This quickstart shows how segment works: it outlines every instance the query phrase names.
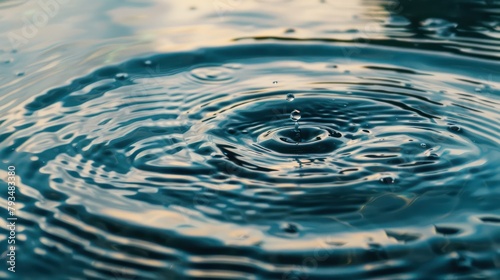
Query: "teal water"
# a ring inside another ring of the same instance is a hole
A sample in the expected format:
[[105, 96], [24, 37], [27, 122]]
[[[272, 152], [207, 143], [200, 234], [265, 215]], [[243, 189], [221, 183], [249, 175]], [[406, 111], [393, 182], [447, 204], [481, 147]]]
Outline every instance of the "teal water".
[[[179, 1], [101, 1], [51, 1], [0, 1], [0, 61], [0, 158], [3, 220], [8, 219], [7, 186], [9, 165], [16, 168], [16, 272], [0, 269], [1, 279], [500, 279], [500, 176], [499, 169], [500, 3], [496, 1], [253, 1], [249, 0]], [[1, 227], [2, 259], [7, 262], [9, 229]]]

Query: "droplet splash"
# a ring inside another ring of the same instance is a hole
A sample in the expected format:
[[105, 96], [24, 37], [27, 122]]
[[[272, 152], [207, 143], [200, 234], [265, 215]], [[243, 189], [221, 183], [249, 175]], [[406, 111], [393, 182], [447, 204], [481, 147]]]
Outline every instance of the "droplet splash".
[[292, 101], [296, 98], [295, 97], [292, 93], [289, 93], [288, 95], [287, 93], [286, 100], [291, 102]]
[[296, 134], [295, 135], [296, 141], [297, 146], [301, 140], [301, 138], [299, 126], [298, 119], [299, 121], [301, 117], [301, 113], [300, 111], [295, 109], [295, 110], [292, 111], [290, 115], [290, 119], [295, 122], [294, 130]]

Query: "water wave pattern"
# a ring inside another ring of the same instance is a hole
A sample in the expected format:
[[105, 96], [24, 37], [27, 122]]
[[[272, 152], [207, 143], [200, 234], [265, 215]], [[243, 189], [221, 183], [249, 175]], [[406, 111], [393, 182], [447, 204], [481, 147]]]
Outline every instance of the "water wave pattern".
[[[151, 56], [103, 68], [28, 100], [24, 107], [2, 118], [1, 148], [2, 164], [16, 162], [21, 192], [20, 261], [41, 277], [64, 274], [79, 279], [282, 279], [431, 279], [444, 277], [494, 279], [500, 276], [500, 236], [498, 144], [500, 137], [499, 82], [482, 79], [498, 71], [499, 62], [439, 53], [360, 46], [301, 43], [254, 43]], [[289, 115], [294, 109], [301, 111], [298, 133]], [[355, 48], [357, 54], [346, 59], [345, 53]], [[294, 101], [287, 101], [287, 94], [294, 94]]]

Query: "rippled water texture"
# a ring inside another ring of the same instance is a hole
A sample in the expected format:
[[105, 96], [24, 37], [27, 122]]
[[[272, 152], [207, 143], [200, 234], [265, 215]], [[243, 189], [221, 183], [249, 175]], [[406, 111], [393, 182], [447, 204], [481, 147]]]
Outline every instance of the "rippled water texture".
[[[155, 2], [122, 4], [121, 8], [102, 7], [134, 35], [118, 35], [106, 42], [96, 29], [95, 43], [76, 42], [41, 48], [35, 36], [30, 47], [2, 51], [3, 73], [10, 72], [0, 89], [3, 98], [0, 135], [1, 175], [7, 179], [7, 166], [16, 165], [18, 188], [18, 271], [14, 275], [4, 269], [0, 276], [15, 279], [500, 279], [500, 182], [499, 18], [500, 4], [494, 1], [422, 1], [421, 6], [414, 1], [363, 1], [344, 4], [321, 1], [309, 4], [286, 1], [220, 1], [206, 7], [196, 2]], [[160, 23], [141, 17], [141, 12], [157, 10], [159, 4], [185, 14], [198, 13], [209, 23], [190, 26], [178, 15], [181, 26], [158, 30]], [[23, 6], [23, 1], [0, 2], [3, 14]], [[307, 7], [314, 14], [293, 20], [286, 13], [299, 13]], [[320, 11], [343, 10], [338, 21]], [[252, 18], [255, 25], [243, 33], [233, 30], [247, 25]], [[219, 26], [210, 40], [206, 35], [212, 26]], [[8, 232], [3, 228], [0, 236], [5, 244]], [[42, 33], [60, 26], [53, 22]], [[149, 31], [159, 38], [144, 39]], [[170, 47], [161, 47], [163, 40], [170, 40]], [[110, 20], [96, 16], [101, 25]], [[83, 52], [69, 55], [67, 49]], [[85, 4], [72, 4], [73, 10]], [[74, 38], [63, 34], [70, 43]], [[257, 10], [265, 5], [271, 10]]]

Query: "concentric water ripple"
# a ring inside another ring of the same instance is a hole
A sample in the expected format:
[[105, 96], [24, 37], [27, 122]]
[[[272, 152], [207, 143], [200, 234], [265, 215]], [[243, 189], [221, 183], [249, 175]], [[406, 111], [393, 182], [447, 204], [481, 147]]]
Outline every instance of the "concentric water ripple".
[[[30, 254], [42, 255], [55, 250], [60, 255], [34, 260], [33, 268], [49, 273], [53, 264], [71, 256], [70, 271], [83, 268], [88, 278], [104, 278], [115, 275], [118, 268], [127, 277], [175, 279], [179, 277], [213, 279], [333, 279], [337, 277], [378, 278], [392, 273], [391, 279], [422, 279], [461, 271], [460, 277], [499, 277], [498, 224], [498, 168], [500, 129], [499, 84], [479, 79], [497, 70], [499, 63], [454, 56], [363, 47], [355, 47], [360, 54], [346, 63], [342, 55], [353, 47], [306, 44], [249, 44], [134, 59], [118, 65], [106, 67], [41, 94], [16, 113], [16, 118], [3, 119], [2, 158], [26, 164], [19, 175], [26, 190], [23, 199], [31, 228], [27, 235], [39, 229], [44, 232], [39, 239], [28, 238], [32, 248]], [[299, 138], [289, 114], [295, 109], [301, 111]], [[477, 67], [474, 78], [461, 66]], [[430, 29], [445, 22], [428, 22], [424, 27]], [[407, 24], [395, 18], [390, 25]], [[294, 101], [286, 100], [289, 93], [294, 95]], [[398, 60], [398, 66], [386, 64]]]

